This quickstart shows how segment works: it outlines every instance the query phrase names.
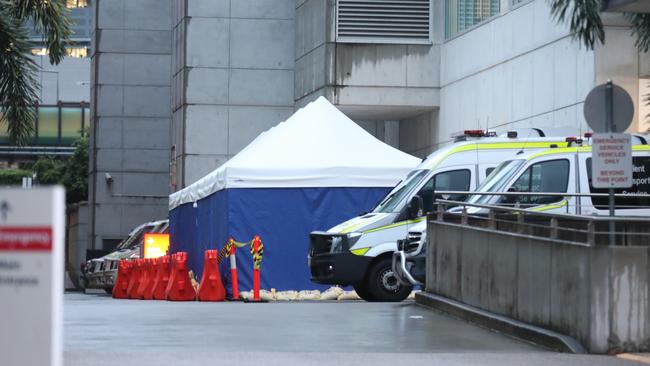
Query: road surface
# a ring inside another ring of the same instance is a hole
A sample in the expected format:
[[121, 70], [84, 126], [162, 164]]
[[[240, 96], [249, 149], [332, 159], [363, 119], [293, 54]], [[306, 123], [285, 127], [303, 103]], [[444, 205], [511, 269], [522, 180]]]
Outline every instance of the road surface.
[[259, 304], [235, 303], [216, 303], [115, 300], [106, 295], [65, 294], [65, 366], [91, 365], [95, 366], [226, 365], [417, 365], [634, 365], [639, 363], [609, 356], [592, 356], [559, 354], [473, 325], [446, 315], [417, 306], [413, 302], [393, 303], [339, 302], [288, 302]]

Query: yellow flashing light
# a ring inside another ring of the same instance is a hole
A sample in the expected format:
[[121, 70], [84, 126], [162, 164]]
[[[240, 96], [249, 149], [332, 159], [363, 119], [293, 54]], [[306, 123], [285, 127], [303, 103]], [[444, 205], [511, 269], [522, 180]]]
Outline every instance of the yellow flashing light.
[[169, 247], [169, 234], [149, 233], [145, 233], [144, 238], [144, 252], [143, 254], [144, 258], [156, 258], [164, 256], [167, 252]]

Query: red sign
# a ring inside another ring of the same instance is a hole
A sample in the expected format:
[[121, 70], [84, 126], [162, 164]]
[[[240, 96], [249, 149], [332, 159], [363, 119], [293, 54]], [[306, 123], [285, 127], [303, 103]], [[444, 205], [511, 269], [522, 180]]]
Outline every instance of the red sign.
[[52, 231], [51, 227], [0, 227], [0, 251], [52, 251]]

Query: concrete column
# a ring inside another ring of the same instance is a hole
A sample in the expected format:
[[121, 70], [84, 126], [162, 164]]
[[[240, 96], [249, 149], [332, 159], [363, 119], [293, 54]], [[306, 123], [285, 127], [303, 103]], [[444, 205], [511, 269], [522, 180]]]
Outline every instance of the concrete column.
[[400, 134], [399, 127], [399, 121], [384, 121], [383, 124], [384, 132], [384, 136], [383, 141], [387, 144], [395, 148], [399, 148], [399, 143], [400, 139], [399, 138]]

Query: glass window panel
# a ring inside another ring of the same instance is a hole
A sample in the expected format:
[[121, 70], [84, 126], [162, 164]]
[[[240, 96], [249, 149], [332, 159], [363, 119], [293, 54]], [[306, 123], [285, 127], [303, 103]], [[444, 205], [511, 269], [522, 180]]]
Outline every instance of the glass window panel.
[[39, 144], [56, 144], [58, 141], [58, 107], [38, 107], [38, 138], [37, 140]]
[[457, 34], [498, 14], [500, 10], [500, 0], [445, 0], [445, 33], [446, 37], [452, 37]]
[[61, 109], [61, 130], [62, 142], [66, 144], [71, 143], [80, 137], [81, 133], [81, 117], [81, 108], [75, 107], [66, 107]]
[[6, 120], [2, 120], [3, 114], [4, 113], [0, 112], [0, 143], [2, 144], [6, 144], [9, 142], [7, 126], [7, 122]]

